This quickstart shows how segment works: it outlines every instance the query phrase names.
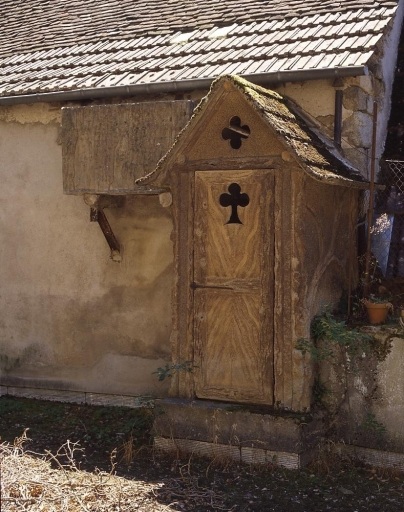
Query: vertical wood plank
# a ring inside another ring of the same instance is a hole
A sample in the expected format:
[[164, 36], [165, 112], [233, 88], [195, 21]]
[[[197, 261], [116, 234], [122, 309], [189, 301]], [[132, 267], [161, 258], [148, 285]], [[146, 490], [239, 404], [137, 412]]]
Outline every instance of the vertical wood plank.
[[275, 190], [275, 272], [275, 314], [274, 327], [276, 335], [274, 339], [274, 361], [275, 383], [274, 396], [275, 404], [281, 407], [292, 408], [293, 397], [292, 384], [292, 359], [291, 350], [293, 350], [292, 325], [293, 306], [292, 301], [292, 254], [293, 236], [291, 214], [291, 189], [292, 185], [290, 170], [285, 170], [281, 173], [277, 174]]

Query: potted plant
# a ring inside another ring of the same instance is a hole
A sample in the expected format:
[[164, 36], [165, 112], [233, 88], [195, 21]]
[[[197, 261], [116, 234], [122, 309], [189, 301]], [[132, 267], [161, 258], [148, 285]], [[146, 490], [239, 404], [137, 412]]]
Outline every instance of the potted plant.
[[375, 325], [381, 324], [385, 322], [387, 318], [389, 311], [393, 311], [393, 306], [387, 297], [379, 297], [371, 294], [368, 298], [363, 299], [362, 301], [365, 306], [367, 310], [368, 317], [370, 324]]

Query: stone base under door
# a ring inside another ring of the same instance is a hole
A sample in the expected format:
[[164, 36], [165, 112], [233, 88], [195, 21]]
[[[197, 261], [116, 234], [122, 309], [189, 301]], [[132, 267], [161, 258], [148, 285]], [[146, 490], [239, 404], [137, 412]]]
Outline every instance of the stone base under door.
[[154, 437], [155, 447], [164, 451], [192, 453], [222, 460], [226, 458], [242, 462], [262, 464], [268, 463], [295, 469], [305, 466], [315, 454], [315, 449], [322, 434], [322, 419], [311, 415], [277, 411], [259, 406], [249, 406], [200, 400], [164, 399], [156, 402], [156, 418], [154, 424]]

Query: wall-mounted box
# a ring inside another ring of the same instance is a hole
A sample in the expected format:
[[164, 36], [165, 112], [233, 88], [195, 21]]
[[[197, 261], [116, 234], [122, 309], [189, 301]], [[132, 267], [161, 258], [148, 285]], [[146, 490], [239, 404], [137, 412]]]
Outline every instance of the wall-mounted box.
[[172, 146], [177, 136], [191, 117], [194, 103], [190, 101], [157, 101], [153, 102], [77, 107], [66, 107], [62, 109], [63, 188], [65, 194], [127, 194], [136, 192], [135, 180], [153, 170], [158, 162]]

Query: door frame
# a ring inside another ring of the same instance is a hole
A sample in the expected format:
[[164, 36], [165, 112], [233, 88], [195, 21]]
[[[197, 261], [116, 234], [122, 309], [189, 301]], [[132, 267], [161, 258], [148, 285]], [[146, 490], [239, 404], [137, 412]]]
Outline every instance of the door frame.
[[[172, 331], [171, 336], [172, 362], [184, 365], [184, 371], [180, 370], [174, 374], [170, 381], [170, 396], [191, 399], [195, 398], [194, 380], [192, 371], [185, 371], [187, 366], [193, 364], [194, 358], [193, 327], [193, 291], [190, 285], [193, 281], [193, 248], [195, 171], [213, 170], [226, 171], [255, 170], [250, 165], [246, 168], [223, 167], [214, 169], [201, 165], [192, 169], [181, 167], [173, 176], [171, 187], [172, 197], [173, 231], [172, 238], [174, 245], [174, 282], [172, 290]], [[294, 348], [293, 302], [292, 298], [293, 282], [292, 262], [293, 254], [293, 199], [295, 192], [293, 188], [292, 172], [287, 169], [279, 169], [268, 167], [258, 167], [256, 170], [275, 170], [274, 198], [275, 204], [274, 227], [276, 234], [274, 244], [274, 342], [273, 346], [274, 356], [273, 370], [274, 388], [274, 406], [291, 408], [293, 400]]]

